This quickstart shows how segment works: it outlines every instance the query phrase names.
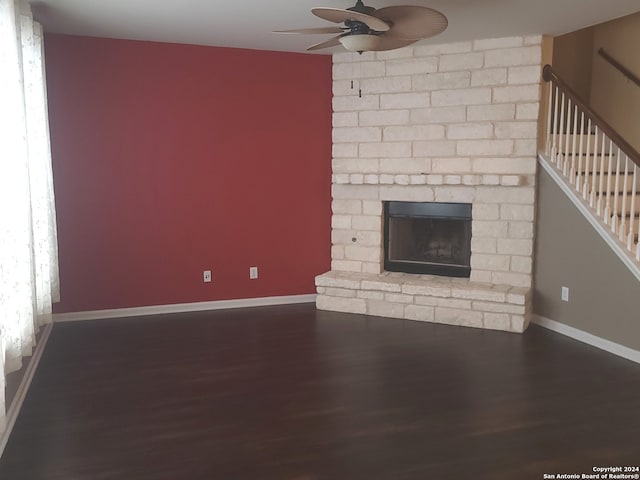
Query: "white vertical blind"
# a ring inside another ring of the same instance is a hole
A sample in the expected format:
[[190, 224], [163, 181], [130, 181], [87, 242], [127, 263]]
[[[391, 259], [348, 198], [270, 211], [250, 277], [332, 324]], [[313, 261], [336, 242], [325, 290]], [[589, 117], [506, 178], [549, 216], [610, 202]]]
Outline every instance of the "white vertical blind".
[[31, 354], [38, 328], [42, 325], [51, 322], [52, 302], [59, 300], [56, 228], [43, 55], [42, 27], [34, 22], [27, 3], [16, 0], [0, 0], [0, 393], [0, 432], [5, 428], [5, 380], [8, 373], [20, 369], [23, 357]]

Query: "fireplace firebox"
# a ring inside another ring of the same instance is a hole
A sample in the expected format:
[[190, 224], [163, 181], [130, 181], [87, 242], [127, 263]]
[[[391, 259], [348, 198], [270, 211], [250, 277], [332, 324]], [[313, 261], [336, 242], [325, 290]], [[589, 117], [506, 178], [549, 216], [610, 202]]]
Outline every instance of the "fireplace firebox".
[[404, 202], [390, 201], [384, 203], [384, 268], [388, 271], [456, 277], [469, 277], [471, 270], [470, 266], [471, 246], [471, 204], [430, 202]]

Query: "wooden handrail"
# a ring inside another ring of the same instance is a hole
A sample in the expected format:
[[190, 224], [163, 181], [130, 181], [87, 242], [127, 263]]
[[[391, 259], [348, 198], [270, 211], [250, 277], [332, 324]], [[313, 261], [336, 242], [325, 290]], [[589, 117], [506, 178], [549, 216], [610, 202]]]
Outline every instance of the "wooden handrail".
[[640, 86], [640, 78], [605, 51], [602, 47], [598, 50], [598, 54], [602, 57], [609, 63], [622, 73], [625, 77], [633, 82], [638, 86]]
[[629, 157], [634, 163], [640, 167], [640, 153], [623, 138], [599, 115], [588, 106], [569, 85], [560, 78], [550, 65], [546, 64], [543, 69], [543, 79], [548, 82], [551, 81], [563, 90], [563, 91], [576, 105], [582, 109], [585, 113], [598, 127], [604, 133]]

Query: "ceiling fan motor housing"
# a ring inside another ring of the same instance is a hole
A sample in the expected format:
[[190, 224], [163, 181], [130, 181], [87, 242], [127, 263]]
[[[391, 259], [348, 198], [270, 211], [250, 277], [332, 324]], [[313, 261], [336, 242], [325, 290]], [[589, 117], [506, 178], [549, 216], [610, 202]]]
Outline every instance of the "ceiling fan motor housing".
[[365, 23], [355, 20], [346, 20], [345, 25], [351, 30], [347, 33], [350, 35], [358, 35], [375, 34], [376, 32], [368, 27]]

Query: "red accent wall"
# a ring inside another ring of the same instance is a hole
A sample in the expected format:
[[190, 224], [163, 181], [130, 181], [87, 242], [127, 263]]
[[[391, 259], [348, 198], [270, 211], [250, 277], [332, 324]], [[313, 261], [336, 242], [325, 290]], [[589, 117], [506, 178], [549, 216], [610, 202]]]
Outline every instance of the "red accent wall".
[[[54, 35], [47, 35], [45, 42], [51, 136], [60, 257], [61, 301], [53, 311], [64, 312], [270, 296], [314, 293], [314, 276], [330, 269], [331, 97], [331, 57], [323, 56]], [[201, 273], [207, 268], [213, 271], [213, 283], [204, 284]], [[259, 280], [249, 280], [249, 266], [259, 266]]]

